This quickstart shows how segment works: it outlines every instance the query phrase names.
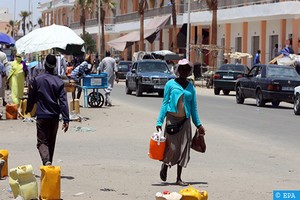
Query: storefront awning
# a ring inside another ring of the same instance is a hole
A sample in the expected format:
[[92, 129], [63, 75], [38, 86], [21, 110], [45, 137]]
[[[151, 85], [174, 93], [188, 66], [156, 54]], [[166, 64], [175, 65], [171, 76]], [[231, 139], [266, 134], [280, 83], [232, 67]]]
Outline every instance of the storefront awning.
[[[155, 39], [158, 32], [165, 26], [169, 19], [170, 19], [171, 15], [167, 15], [154, 17], [145, 27], [144, 30], [144, 39], [148, 40], [151, 44]], [[136, 42], [140, 40], [140, 31], [134, 31], [118, 38], [112, 40], [107, 43], [110, 46], [116, 49], [117, 50], [122, 51]]]

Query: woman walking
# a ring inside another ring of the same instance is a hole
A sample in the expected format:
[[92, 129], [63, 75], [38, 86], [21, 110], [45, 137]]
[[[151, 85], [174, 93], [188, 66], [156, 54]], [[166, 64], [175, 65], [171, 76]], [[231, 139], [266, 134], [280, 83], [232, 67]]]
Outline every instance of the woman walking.
[[[156, 125], [156, 130], [161, 130], [165, 117], [166, 119], [166, 124], [164, 133], [166, 138], [166, 145], [160, 173], [160, 177], [162, 181], [166, 181], [168, 168], [177, 164], [177, 179], [176, 184], [183, 186], [188, 184], [181, 180], [182, 167], [186, 168], [190, 158], [190, 151], [192, 136], [192, 131], [190, 117], [191, 115], [193, 122], [200, 134], [205, 134], [205, 131], [198, 116], [196, 94], [194, 86], [187, 78], [192, 73], [192, 66], [187, 59], [183, 59], [178, 62], [178, 66], [176, 70], [176, 74], [178, 78], [168, 81], [165, 87], [164, 97]], [[168, 130], [167, 125], [178, 125], [179, 130], [176, 134]]]

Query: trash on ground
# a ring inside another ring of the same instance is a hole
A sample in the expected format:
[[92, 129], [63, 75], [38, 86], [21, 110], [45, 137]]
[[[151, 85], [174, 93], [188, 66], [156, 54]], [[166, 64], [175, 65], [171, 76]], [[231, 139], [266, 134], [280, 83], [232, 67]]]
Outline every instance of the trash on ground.
[[80, 196], [84, 194], [84, 192], [79, 192], [73, 195], [74, 196]]
[[107, 188], [103, 188], [99, 190], [105, 192], [111, 192], [109, 191], [117, 192], [113, 189]]
[[76, 132], [92, 132], [97, 130], [95, 129], [87, 127], [75, 126], [74, 126], [73, 130]]
[[182, 197], [182, 195], [176, 192], [174, 192], [164, 191], [163, 193], [159, 192], [157, 192], [155, 196], [156, 198], [156, 200], [180, 200]]

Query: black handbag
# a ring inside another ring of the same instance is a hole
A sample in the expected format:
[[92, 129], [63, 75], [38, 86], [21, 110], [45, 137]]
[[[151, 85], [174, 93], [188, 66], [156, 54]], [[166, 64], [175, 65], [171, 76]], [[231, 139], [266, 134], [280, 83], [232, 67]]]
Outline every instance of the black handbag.
[[168, 134], [173, 135], [179, 132], [182, 128], [182, 126], [187, 119], [186, 117], [182, 122], [175, 124], [170, 124], [166, 126], [166, 131]]

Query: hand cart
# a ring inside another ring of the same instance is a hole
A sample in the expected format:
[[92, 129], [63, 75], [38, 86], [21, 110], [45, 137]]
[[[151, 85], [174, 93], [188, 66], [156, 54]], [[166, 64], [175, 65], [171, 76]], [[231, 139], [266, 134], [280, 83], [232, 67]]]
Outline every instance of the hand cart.
[[[102, 107], [104, 103], [104, 97], [99, 91], [99, 89], [104, 89], [108, 87], [108, 84], [107, 73], [102, 72], [104, 73], [96, 74], [90, 74], [83, 77], [83, 84], [82, 88], [84, 93], [84, 106], [85, 108], [89, 106], [88, 105], [91, 107]], [[88, 94], [88, 90], [90, 89], [94, 90]]]

